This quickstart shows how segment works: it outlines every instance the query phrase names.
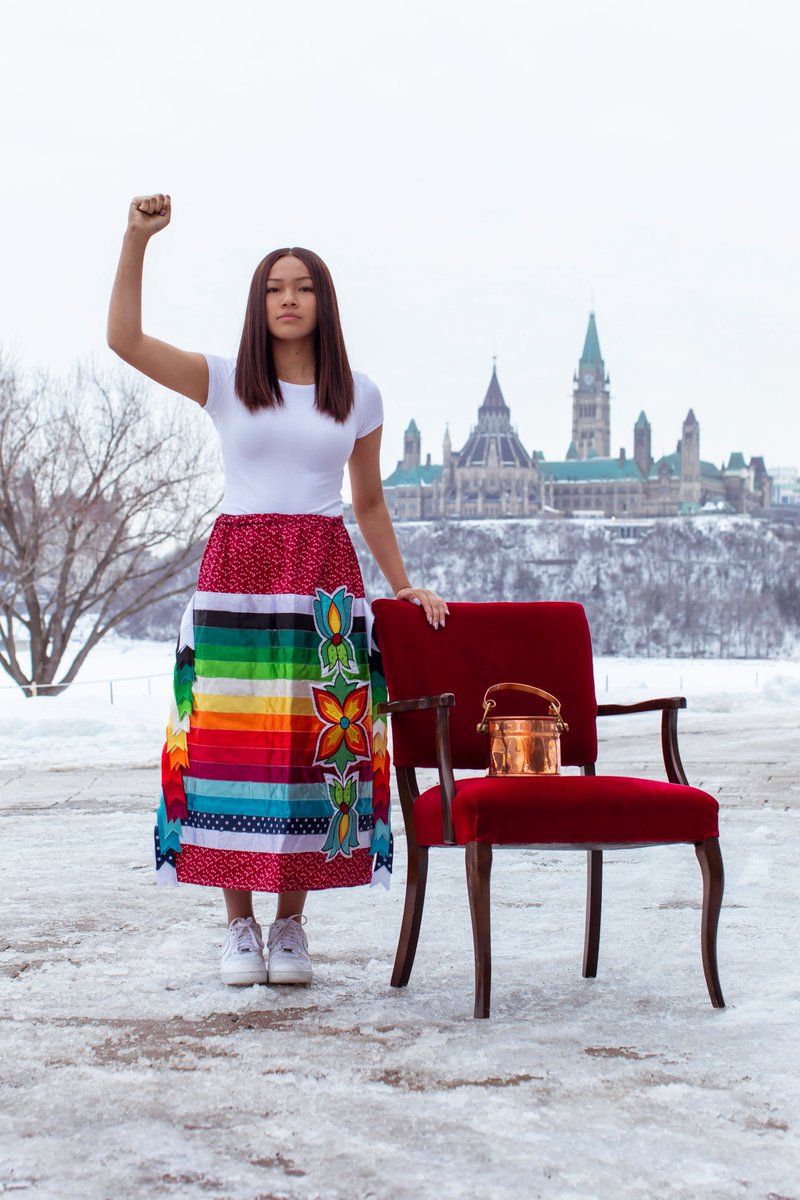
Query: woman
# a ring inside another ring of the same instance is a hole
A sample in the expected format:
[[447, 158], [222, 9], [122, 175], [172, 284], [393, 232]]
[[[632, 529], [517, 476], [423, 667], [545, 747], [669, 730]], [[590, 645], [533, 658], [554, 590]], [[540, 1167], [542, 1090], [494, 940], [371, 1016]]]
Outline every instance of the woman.
[[[226, 492], [200, 566], [197, 590], [184, 613], [178, 642], [174, 696], [162, 765], [162, 792], [155, 833], [158, 880], [222, 887], [229, 918], [220, 971], [225, 984], [310, 983], [312, 972], [302, 914], [308, 890], [359, 885], [387, 877], [391, 866], [385, 723], [374, 714], [383, 683], [358, 564], [340, 512], [344, 462], [349, 466], [354, 514], [368, 546], [397, 598], [420, 604], [434, 628], [444, 624], [448, 605], [432, 591], [410, 585], [382, 495], [379, 454], [383, 415], [380, 392], [367, 376], [350, 371], [331, 276], [319, 256], [301, 248], [274, 250], [255, 268], [237, 359], [186, 352], [142, 333], [140, 289], [147, 241], [171, 221], [171, 197], [157, 194], [133, 199], [110, 305], [107, 343], [121, 358], [157, 382], [194, 400], [209, 414], [221, 439]], [[253, 890], [278, 893], [277, 912], [267, 939], [268, 964], [252, 901]]]

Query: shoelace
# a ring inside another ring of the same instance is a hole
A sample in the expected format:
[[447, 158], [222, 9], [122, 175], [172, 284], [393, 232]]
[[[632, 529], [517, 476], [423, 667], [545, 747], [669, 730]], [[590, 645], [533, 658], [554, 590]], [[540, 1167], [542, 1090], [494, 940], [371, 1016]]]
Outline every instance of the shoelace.
[[305, 916], [300, 923], [292, 916], [274, 922], [269, 933], [269, 950], [275, 949], [291, 952], [298, 950], [307, 951], [307, 940], [302, 928], [302, 923], [305, 923]]
[[252, 917], [246, 918], [237, 918], [229, 925], [228, 936], [232, 951], [236, 953], [261, 952], [264, 944]]

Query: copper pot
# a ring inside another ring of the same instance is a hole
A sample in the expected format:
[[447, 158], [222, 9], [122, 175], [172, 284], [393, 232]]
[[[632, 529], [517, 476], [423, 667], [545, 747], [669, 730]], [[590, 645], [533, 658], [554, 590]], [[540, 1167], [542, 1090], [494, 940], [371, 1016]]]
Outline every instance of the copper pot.
[[[560, 733], [569, 729], [561, 716], [560, 702], [548, 692], [527, 684], [508, 682], [496, 684], [486, 690], [483, 701], [484, 712], [476, 731], [489, 734], [489, 760], [488, 775], [493, 776], [513, 776], [558, 775], [561, 769]], [[501, 690], [513, 690], [531, 693], [549, 701], [548, 716], [523, 716], [489, 717], [488, 713], [497, 703], [489, 698], [491, 694]]]

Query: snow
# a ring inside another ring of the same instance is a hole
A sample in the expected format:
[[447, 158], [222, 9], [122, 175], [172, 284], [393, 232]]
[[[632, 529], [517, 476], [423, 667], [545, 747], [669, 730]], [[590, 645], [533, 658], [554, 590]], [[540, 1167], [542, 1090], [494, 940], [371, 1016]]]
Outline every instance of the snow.
[[[34, 760], [40, 767], [98, 767], [113, 761], [117, 767], [150, 765], [158, 763], [172, 685], [175, 641], [153, 642], [111, 636], [93, 651], [72, 687], [63, 696], [28, 699], [14, 685], [0, 685], [0, 763], [17, 766]], [[598, 702], [631, 703], [651, 696], [686, 695], [691, 713], [781, 710], [800, 701], [800, 661], [785, 659], [636, 659], [595, 657], [595, 680]]]
[[[366, 889], [311, 896], [308, 929], [316, 976], [311, 989], [228, 989], [218, 981], [218, 956], [224, 925], [219, 895], [205, 888], [157, 889], [150, 872], [150, 841], [173, 646], [116, 640], [97, 649], [75, 687], [57, 699], [26, 700], [12, 690], [0, 690], [0, 789], [5, 897], [0, 959], [2, 1098], [0, 1109], [0, 1192], [43, 1200], [172, 1197], [182, 1200], [365, 1200], [369, 1197], [591, 1198], [800, 1197], [800, 987], [796, 948], [800, 664], [791, 661], [597, 660], [598, 700], [610, 702], [681, 693], [690, 699], [680, 718], [682, 751], [691, 781], [719, 796], [727, 888], [720, 931], [720, 972], [728, 1008], [715, 1012], [708, 1003], [699, 956], [699, 871], [690, 847], [608, 853], [599, 975], [591, 981], [580, 978], [585, 878], [582, 854], [497, 851], [493, 875], [493, 1001], [490, 1021], [473, 1021], [471, 938], [461, 851], [434, 852], [417, 962], [408, 988], [397, 992], [388, 983], [403, 901], [405, 847], [398, 813], [396, 883], [388, 894]], [[657, 715], [601, 721], [601, 771], [660, 774]], [[258, 915], [268, 924], [272, 901], [259, 896]], [[113, 707], [105, 684], [87, 681], [115, 678]]]
[[113, 762], [117, 766], [138, 767], [159, 762], [171, 693], [175, 646], [174, 641], [161, 643], [109, 637], [90, 654], [75, 683], [63, 695], [28, 699], [15, 686], [0, 686], [0, 763], [19, 765], [32, 761], [41, 767], [97, 767]]

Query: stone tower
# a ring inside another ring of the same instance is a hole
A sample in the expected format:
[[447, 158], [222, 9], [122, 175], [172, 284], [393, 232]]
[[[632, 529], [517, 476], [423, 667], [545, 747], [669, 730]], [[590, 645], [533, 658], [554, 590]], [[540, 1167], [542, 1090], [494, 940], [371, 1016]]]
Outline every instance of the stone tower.
[[452, 450], [452, 443], [448, 425], [446, 425], [442, 446], [442, 468], [441, 483], [445, 493], [450, 493], [454, 487], [454, 456]]
[[680, 504], [698, 504], [701, 498], [700, 479], [700, 460], [699, 443], [700, 427], [691, 408], [682, 426], [682, 435], [680, 443]]
[[600, 349], [594, 313], [591, 311], [583, 350], [574, 380], [573, 401], [572, 439], [579, 458], [584, 459], [593, 456], [608, 457], [610, 453], [610, 383]]
[[637, 420], [634, 427], [634, 459], [645, 477], [649, 475], [653, 462], [651, 450], [651, 427], [643, 410]]
[[443, 470], [447, 475], [450, 471], [453, 456], [452, 453], [452, 444], [449, 429], [449, 423], [446, 427], [442, 446], [443, 456], [442, 460]]
[[404, 439], [403, 470], [408, 472], [420, 466], [421, 456], [421, 435], [413, 418], [405, 431]]

